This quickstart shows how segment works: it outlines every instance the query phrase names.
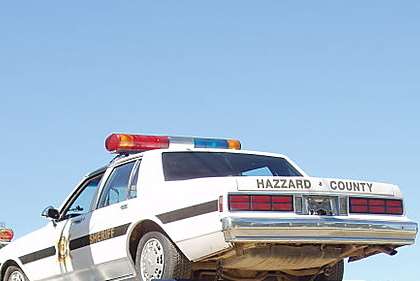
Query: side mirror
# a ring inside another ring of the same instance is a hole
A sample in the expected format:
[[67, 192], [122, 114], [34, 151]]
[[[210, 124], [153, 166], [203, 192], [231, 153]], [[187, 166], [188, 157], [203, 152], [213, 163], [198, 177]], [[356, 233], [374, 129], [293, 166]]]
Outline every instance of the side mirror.
[[59, 217], [59, 211], [52, 206], [48, 206], [50, 207], [45, 208], [41, 215], [42, 216], [48, 218], [52, 218], [50, 219], [57, 220]]

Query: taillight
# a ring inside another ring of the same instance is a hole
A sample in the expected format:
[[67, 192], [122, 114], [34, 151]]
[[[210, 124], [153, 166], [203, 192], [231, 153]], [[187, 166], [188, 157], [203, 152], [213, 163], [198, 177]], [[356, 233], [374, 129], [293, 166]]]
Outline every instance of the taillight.
[[251, 197], [251, 210], [258, 211], [271, 211], [272, 209], [271, 196], [253, 195]]
[[250, 206], [251, 206], [250, 201], [250, 196], [248, 195], [229, 195], [229, 210], [238, 211], [246, 211], [251, 209]]
[[292, 211], [294, 210], [293, 205], [293, 196], [272, 196], [272, 210], [277, 211]]
[[386, 207], [387, 213], [391, 214], [402, 215], [403, 213], [403, 204], [402, 200], [386, 200]]
[[402, 215], [403, 213], [403, 204], [402, 200], [394, 199], [365, 198], [355, 197], [350, 197], [349, 202], [350, 203], [349, 210], [350, 213], [356, 213], [377, 214], [381, 214]]
[[293, 205], [293, 196], [289, 195], [229, 195], [228, 200], [229, 206], [229, 210], [234, 211], [289, 211], [289, 212], [294, 210]]

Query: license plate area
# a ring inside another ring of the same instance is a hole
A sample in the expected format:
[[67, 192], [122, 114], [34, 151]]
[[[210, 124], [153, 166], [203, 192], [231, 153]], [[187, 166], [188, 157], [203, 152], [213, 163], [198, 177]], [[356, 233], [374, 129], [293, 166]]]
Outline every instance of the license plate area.
[[331, 196], [311, 195], [303, 196], [303, 204], [302, 208], [303, 214], [311, 215], [330, 216], [338, 216], [340, 208], [339, 207], [339, 196]]

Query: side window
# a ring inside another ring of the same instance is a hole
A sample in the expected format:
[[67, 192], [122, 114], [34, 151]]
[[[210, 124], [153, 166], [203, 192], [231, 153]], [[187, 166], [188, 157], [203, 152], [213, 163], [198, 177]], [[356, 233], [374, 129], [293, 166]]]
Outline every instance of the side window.
[[129, 182], [131, 173], [136, 162], [129, 162], [131, 163], [124, 164], [115, 168], [114, 169], [109, 177], [105, 186], [103, 190], [99, 204], [99, 208], [115, 204], [128, 199], [129, 191]]
[[72, 203], [67, 207], [62, 217], [64, 219], [75, 217], [89, 212], [93, 210], [93, 201], [96, 196], [98, 190], [99, 184], [103, 176], [103, 173], [92, 178], [88, 179], [80, 189], [78, 195], [74, 198]]

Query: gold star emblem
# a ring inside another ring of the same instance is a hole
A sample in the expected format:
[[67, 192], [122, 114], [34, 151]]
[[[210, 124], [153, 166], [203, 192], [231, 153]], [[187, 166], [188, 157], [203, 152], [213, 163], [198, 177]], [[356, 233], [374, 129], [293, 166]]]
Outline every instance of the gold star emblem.
[[62, 235], [59, 241], [57, 246], [58, 250], [58, 258], [59, 262], [64, 262], [69, 255], [69, 244], [67, 238], [63, 236]]

